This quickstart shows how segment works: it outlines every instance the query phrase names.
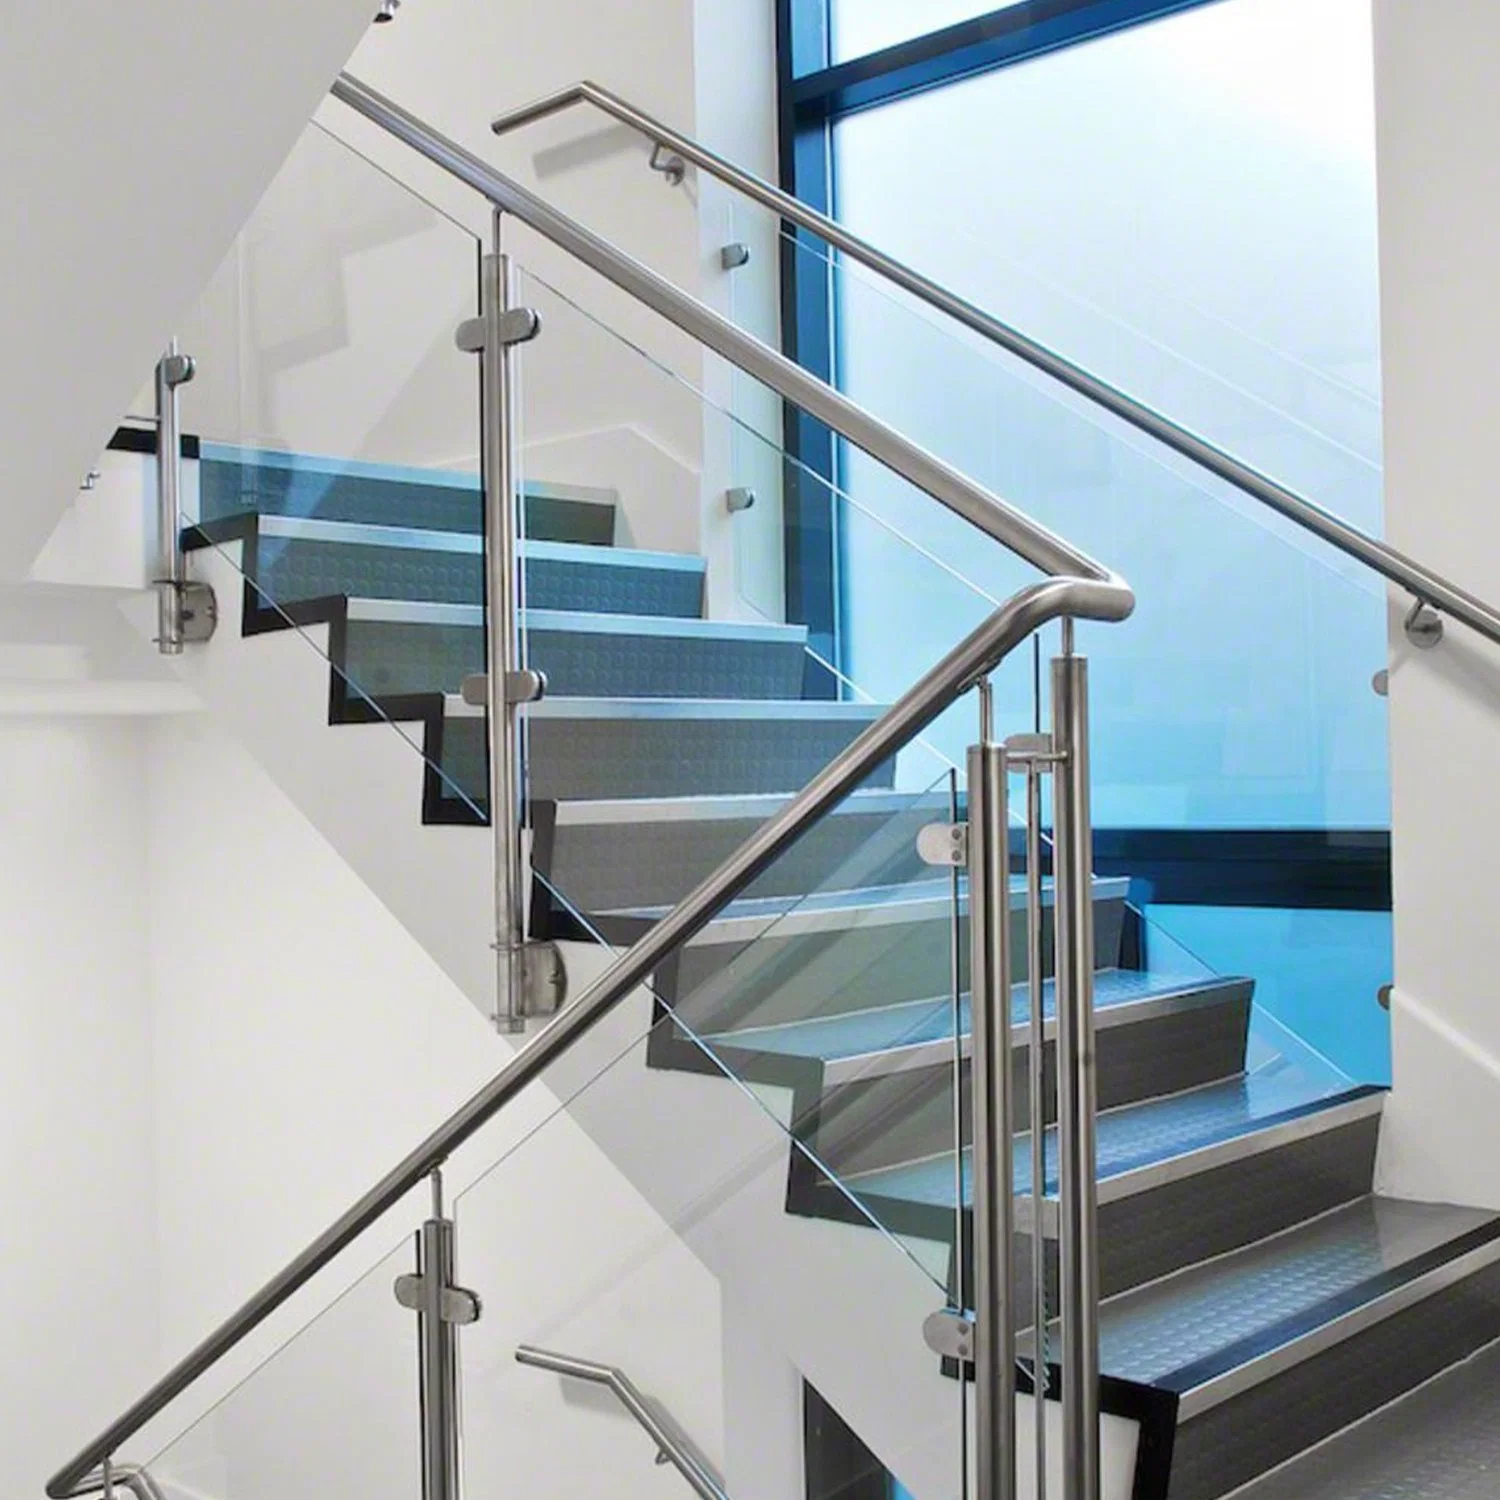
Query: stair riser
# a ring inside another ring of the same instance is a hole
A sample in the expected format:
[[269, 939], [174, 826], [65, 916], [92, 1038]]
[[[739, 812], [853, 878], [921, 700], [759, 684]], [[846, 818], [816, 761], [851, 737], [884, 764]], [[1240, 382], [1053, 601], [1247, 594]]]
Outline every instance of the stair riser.
[[[674, 905], [751, 836], [763, 819], [728, 819], [558, 826], [548, 875], [581, 911], [599, 911], [629, 907]], [[851, 814], [832, 816], [808, 833], [750, 888], [748, 895], [772, 897], [851, 889], [930, 878], [932, 872], [916, 854], [915, 836], [918, 819], [915, 814]], [[902, 849], [894, 848], [890, 833], [893, 821], [900, 823]]]
[[[1371, 1192], [1380, 1118], [1373, 1116], [1100, 1206], [1101, 1296], [1112, 1296], [1197, 1263], [1256, 1242]], [[1055, 1244], [1049, 1240], [1051, 1282], [1056, 1285]]]
[[[269, 597], [279, 603], [336, 596], [477, 605], [485, 599], [483, 559], [477, 551], [460, 553], [410, 547], [263, 538], [260, 543], [257, 579]], [[525, 561], [526, 606], [533, 609], [698, 619], [702, 606], [702, 575], [698, 571], [615, 563], [601, 564], [533, 558]]]
[[[1500, 1267], [1498, 1263], [1356, 1334], [1329, 1349], [1180, 1425], [1176, 1436], [1169, 1500], [1214, 1500], [1375, 1411], [1500, 1337]], [[1402, 1486], [1400, 1494], [1426, 1493]]]
[[[431, 483], [414, 478], [393, 478], [204, 457], [200, 465], [200, 519], [210, 521], [251, 512], [405, 528], [418, 523], [425, 529], [481, 535], [483, 508], [479, 485]], [[524, 533], [531, 539], [608, 546], [614, 543], [615, 507], [607, 502], [528, 493], [523, 500]]]
[[[1126, 1024], [1103, 1026], [1097, 1031], [1098, 1107], [1107, 1109], [1178, 1092], [1234, 1076], [1243, 1066], [1250, 1009], [1249, 994], [1228, 994], [1223, 1000]], [[952, 1152], [954, 1131], [953, 1068], [950, 1064], [847, 1084], [826, 1093], [809, 1142], [820, 1160], [836, 1173], [859, 1173]], [[1029, 1128], [1030, 1046], [1014, 1048], [1012, 1092], [1016, 1130]], [[1056, 1119], [1056, 1043], [1044, 1044], [1044, 1118], [1049, 1125]], [[970, 1065], [966, 1058], [960, 1066], [965, 1146], [970, 1143]]]
[[[532, 796], [552, 801], [776, 793], [789, 794], [799, 789], [853, 740], [864, 724], [852, 719], [584, 720], [537, 718], [530, 722]], [[444, 769], [475, 801], [484, 804], [486, 780], [485, 729], [482, 719], [449, 719], [444, 730]], [[868, 785], [889, 788], [894, 778], [894, 763], [881, 768]]]
[[[1380, 1116], [1373, 1115], [1122, 1198], [1111, 1198], [1107, 1181], [1101, 1185], [1099, 1224], [1101, 1296], [1108, 1297], [1258, 1241], [1371, 1192]], [[858, 1196], [868, 1212], [890, 1232], [953, 1242], [953, 1212], [860, 1191]], [[797, 1211], [850, 1217], [839, 1192], [823, 1189]], [[1049, 1232], [1047, 1273], [1050, 1295], [1055, 1296], [1058, 1284], [1057, 1247]], [[972, 1246], [972, 1230], [965, 1230], [964, 1245]]]
[[[549, 694], [560, 697], [743, 700], [797, 699], [801, 696], [806, 652], [798, 642], [746, 641], [708, 637], [578, 633], [533, 629], [527, 633], [528, 661], [547, 677]], [[485, 670], [485, 631], [477, 626], [397, 623], [353, 619], [348, 624], [346, 668], [351, 683], [367, 696], [396, 696], [435, 692], [456, 694], [465, 677]]]
[[[691, 943], [680, 955], [675, 974], [663, 980], [665, 997], [688, 1026], [701, 1033], [719, 1034], [744, 1028], [776, 1025], [931, 998], [952, 989], [953, 919], [941, 905], [918, 921], [856, 924], [828, 931], [783, 937], [768, 921], [766, 933], [749, 941]], [[1125, 911], [1123, 898], [1094, 902], [1098, 963], [1112, 967], [1118, 962]], [[1023, 978], [1025, 914], [1017, 909], [1011, 913], [1015, 979]], [[1052, 909], [1043, 909], [1044, 948], [1051, 947]], [[958, 917], [958, 942], [968, 944], [968, 920]]]

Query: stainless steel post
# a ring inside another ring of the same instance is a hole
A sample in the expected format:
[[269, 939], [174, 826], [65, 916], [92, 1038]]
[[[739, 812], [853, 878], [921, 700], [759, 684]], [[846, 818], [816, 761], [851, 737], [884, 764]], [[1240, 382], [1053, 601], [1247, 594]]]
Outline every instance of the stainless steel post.
[[[1089, 783], [1087, 662], [1067, 653], [1054, 660], [1052, 670], [1053, 743], [1056, 754], [1054, 808], [1054, 870], [1056, 953], [1057, 1061], [1059, 1104], [1059, 1227], [1061, 1275], [1064, 1500], [1097, 1500], [1100, 1494], [1097, 1191], [1095, 1040], [1093, 1006], [1094, 940], [1092, 900], [1092, 840]], [[1071, 630], [1064, 632], [1065, 652], [1071, 645]]]
[[417, 1234], [416, 1274], [399, 1277], [395, 1287], [397, 1302], [418, 1314], [421, 1450], [424, 1500], [458, 1500], [460, 1489], [457, 1326], [478, 1320], [480, 1309], [477, 1296], [455, 1284], [455, 1226], [444, 1214], [441, 1170], [432, 1172], [433, 1210]]
[[1032, 1214], [1031, 1246], [1035, 1500], [1046, 1500], [1047, 1415], [1046, 1402], [1049, 1374], [1048, 1317], [1044, 1207], [1046, 1199], [1045, 1146], [1046, 1115], [1045, 1023], [1042, 906], [1042, 767], [1033, 759], [1026, 768], [1026, 916], [1028, 1011], [1029, 1015], [1028, 1088]]
[[513, 688], [521, 667], [518, 491], [519, 483], [519, 402], [515, 367], [515, 341], [507, 317], [518, 305], [515, 268], [500, 248], [501, 216], [495, 213], [494, 253], [484, 259], [482, 287], [482, 427], [487, 585], [489, 804], [494, 845], [497, 976], [496, 1026], [515, 1035], [525, 1026], [526, 896], [522, 826], [524, 800], [519, 708]]
[[192, 379], [196, 368], [192, 359], [182, 355], [175, 337], [156, 368], [155, 385], [157, 426], [158, 563], [155, 582], [158, 599], [158, 622], [157, 643], [161, 655], [181, 655], [185, 639], [184, 614], [185, 561], [182, 548], [180, 387]]
[[981, 743], [969, 749], [969, 910], [971, 965], [971, 1086], [973, 1101], [973, 1232], [975, 1315], [976, 1488], [979, 1500], [1014, 1500], [1016, 1485], [1014, 1247], [1009, 865], [1006, 760], [1004, 746], [994, 743], [989, 692], [981, 694]]

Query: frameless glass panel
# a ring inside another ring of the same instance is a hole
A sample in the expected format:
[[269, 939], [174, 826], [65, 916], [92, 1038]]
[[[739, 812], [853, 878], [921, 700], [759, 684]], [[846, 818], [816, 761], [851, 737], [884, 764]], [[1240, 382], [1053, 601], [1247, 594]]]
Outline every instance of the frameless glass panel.
[[421, 1492], [419, 1368], [416, 1317], [394, 1298], [394, 1281], [414, 1268], [414, 1243], [407, 1239], [145, 1465], [165, 1495], [210, 1495], [215, 1500], [313, 1500], [345, 1485], [376, 1500], [410, 1500]]
[[831, 26], [832, 62], [840, 63], [928, 34], [973, 17], [1014, 9], [1024, 0], [923, 0], [915, 5], [909, 0], [831, 0]]
[[[570, 516], [547, 527], [564, 544], [538, 549], [528, 573], [527, 638], [534, 664], [548, 673], [551, 697], [737, 702], [766, 722], [820, 712], [857, 717], [896, 700], [1018, 589], [1041, 578], [1037, 571], [975, 532], [972, 547], [995, 563], [984, 589], [784, 449], [787, 404], [756, 381], [709, 356], [692, 379], [650, 355], [575, 299], [528, 270], [522, 277], [525, 299], [540, 310], [545, 332], [525, 355], [525, 468], [528, 512], [535, 517]], [[889, 599], [891, 617], [903, 621], [900, 645], [847, 671], [830, 639], [786, 613], [783, 519], [792, 505], [888, 571], [901, 590]], [[568, 410], [566, 382], [581, 368], [628, 392], [633, 411], [618, 430], [573, 434], [557, 415]], [[927, 786], [944, 766], [960, 767], [973, 727], [946, 716], [900, 759], [898, 785]], [[994, 675], [997, 696], [1019, 725], [1034, 720], [1035, 659], [1029, 648], [1004, 662]], [[936, 504], [887, 472], [887, 485], [912, 499], [913, 511]], [[761, 791], [795, 792], [817, 766], [793, 782], [756, 784]], [[613, 643], [613, 655], [585, 648], [603, 635]]]
[[[479, 360], [455, 347], [455, 329], [477, 311], [480, 246], [474, 235], [315, 125], [302, 135], [180, 331], [182, 348], [196, 360], [196, 377], [182, 389], [183, 426], [190, 437], [184, 482], [189, 574], [215, 583], [221, 620], [214, 642], [183, 657], [182, 671], [222, 715], [481, 1008], [489, 1009], [494, 982], [491, 843], [476, 827], [485, 818], [485, 725], [459, 699], [464, 678], [485, 669], [483, 514], [479, 475]], [[422, 869], [441, 861], [457, 895], [446, 906], [431, 902]], [[438, 824], [467, 824], [472, 831], [441, 844]]]
[[184, 392], [184, 422], [201, 439], [196, 520], [210, 543], [239, 542], [259, 607], [331, 625], [353, 699], [374, 706], [457, 692], [463, 675], [484, 670], [477, 360], [454, 347], [454, 328], [476, 311], [478, 248], [475, 238], [331, 136], [314, 126], [302, 137], [182, 331], [198, 372]]
[[485, 1316], [462, 1334], [465, 1479], [476, 1492], [515, 1485], [552, 1492], [610, 1477], [626, 1494], [689, 1494], [673, 1467], [652, 1468], [658, 1448], [620, 1398], [634, 1394], [674, 1439], [674, 1449], [718, 1495], [751, 1492], [773, 1475], [777, 1492], [831, 1496], [844, 1487], [824, 1482], [804, 1440], [808, 1385], [833, 1406], [888, 1467], [924, 1495], [960, 1495], [962, 1390], [921, 1341], [921, 1321], [944, 1302], [944, 1266], [934, 1244], [901, 1246], [835, 1183], [799, 1136], [798, 1117], [808, 1107], [810, 1078], [746, 1069], [664, 1010], [661, 977], [627, 1000], [548, 1074], [548, 1086], [566, 1106], [458, 1199], [460, 1277], [485, 1298]]

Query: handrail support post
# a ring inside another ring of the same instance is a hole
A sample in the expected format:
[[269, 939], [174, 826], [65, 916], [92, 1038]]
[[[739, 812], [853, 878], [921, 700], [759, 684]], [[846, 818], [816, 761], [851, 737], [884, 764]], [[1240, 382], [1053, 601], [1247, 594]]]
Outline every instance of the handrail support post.
[[980, 686], [980, 740], [968, 752], [969, 822], [968, 846], [973, 1127], [973, 1232], [975, 1319], [975, 1456], [978, 1500], [1016, 1500], [1016, 1381], [1014, 1215], [1008, 806], [1006, 750], [994, 741], [992, 693], [987, 679]]
[[478, 1296], [455, 1283], [455, 1224], [442, 1213], [441, 1170], [433, 1172], [433, 1216], [425, 1221], [415, 1236], [416, 1271], [398, 1278], [394, 1288], [396, 1301], [418, 1315], [419, 1383], [423, 1500], [460, 1500], [457, 1327], [477, 1321], [482, 1310]]
[[506, 1034], [523, 1034], [528, 1016], [550, 1013], [561, 1003], [562, 985], [555, 949], [527, 941], [527, 879], [524, 822], [526, 772], [524, 706], [545, 693], [544, 679], [525, 670], [522, 625], [524, 586], [521, 541], [520, 410], [517, 349], [540, 333], [540, 321], [533, 310], [520, 305], [518, 269], [501, 248], [502, 213], [495, 209], [493, 250], [482, 262], [480, 316], [457, 329], [457, 346], [481, 358], [481, 433], [484, 509], [487, 669], [480, 698], [487, 710], [489, 812], [494, 846], [496, 988], [495, 1025]]
[[1052, 662], [1052, 747], [1058, 758], [1054, 780], [1054, 875], [1059, 1165], [1059, 1212], [1064, 1500], [1100, 1500], [1099, 1382], [1099, 1284], [1096, 1055], [1093, 1004], [1094, 948], [1087, 659], [1065, 654]]
[[192, 381], [196, 373], [195, 360], [181, 352], [178, 340], [174, 337], [155, 369], [157, 517], [157, 568], [153, 583], [158, 599], [158, 624], [156, 642], [160, 655], [182, 655], [185, 643], [201, 643], [211, 639], [217, 624], [216, 600], [209, 584], [188, 581], [182, 541], [182, 472], [181, 387]]

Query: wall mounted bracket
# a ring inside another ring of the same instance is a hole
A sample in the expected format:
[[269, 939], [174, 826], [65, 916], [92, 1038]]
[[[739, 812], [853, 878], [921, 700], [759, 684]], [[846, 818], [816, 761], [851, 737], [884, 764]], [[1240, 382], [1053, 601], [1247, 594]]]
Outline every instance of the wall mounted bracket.
[[1419, 597], [1414, 602], [1403, 623], [1404, 632], [1410, 643], [1419, 650], [1432, 650], [1442, 642], [1445, 632], [1445, 623], [1437, 609]]

